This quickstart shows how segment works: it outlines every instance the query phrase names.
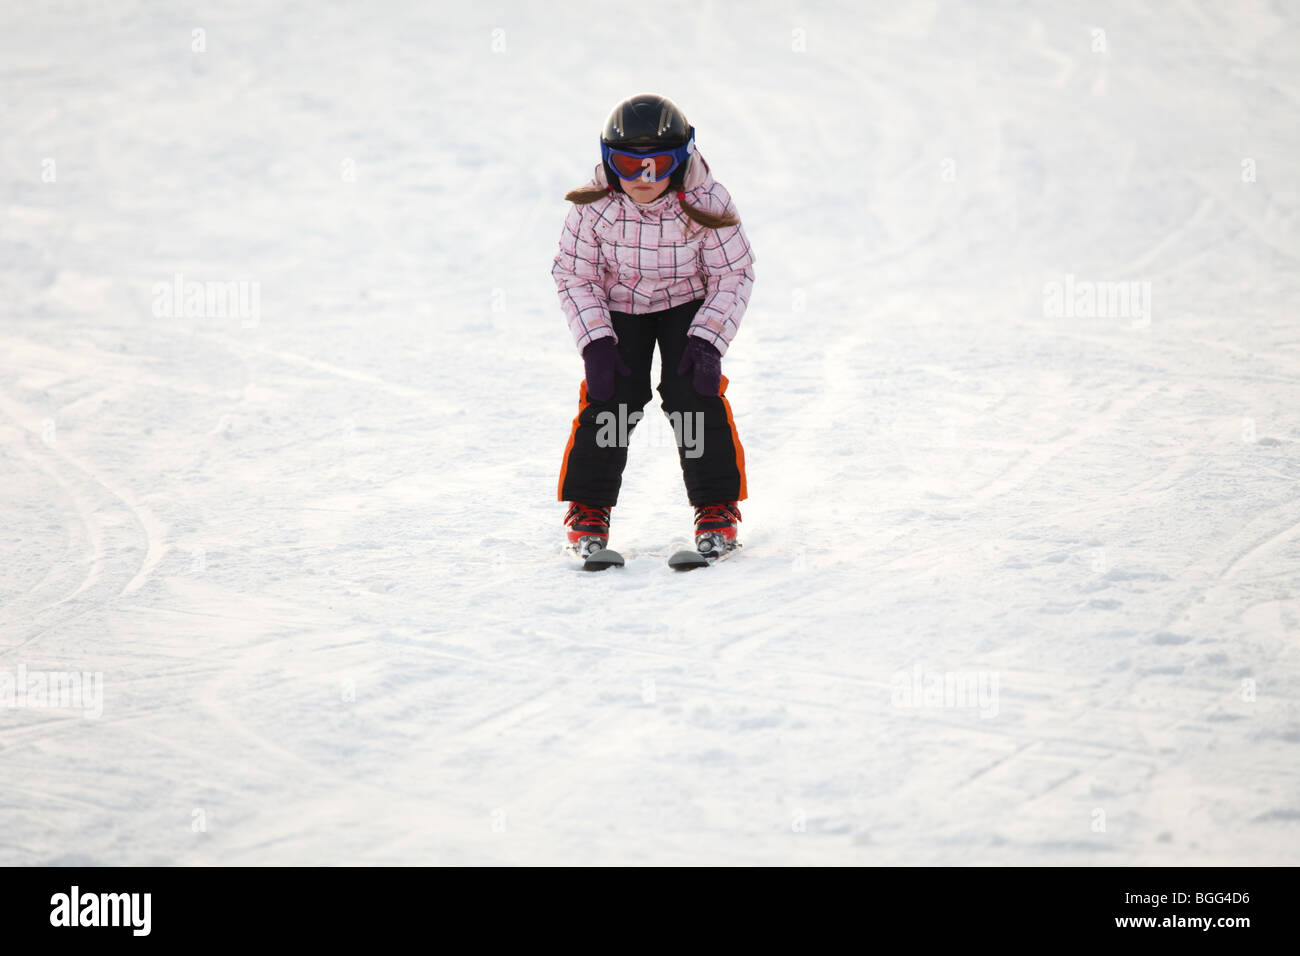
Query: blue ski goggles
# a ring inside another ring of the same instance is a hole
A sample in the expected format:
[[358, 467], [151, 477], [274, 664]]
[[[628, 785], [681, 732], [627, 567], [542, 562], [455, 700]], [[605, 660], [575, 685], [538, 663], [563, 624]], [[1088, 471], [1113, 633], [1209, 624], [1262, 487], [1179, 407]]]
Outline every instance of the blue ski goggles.
[[694, 129], [692, 128], [685, 145], [668, 150], [658, 150], [653, 147], [641, 150], [622, 150], [601, 142], [602, 157], [621, 179], [628, 180], [640, 179], [647, 182], [658, 182], [670, 176], [694, 151]]

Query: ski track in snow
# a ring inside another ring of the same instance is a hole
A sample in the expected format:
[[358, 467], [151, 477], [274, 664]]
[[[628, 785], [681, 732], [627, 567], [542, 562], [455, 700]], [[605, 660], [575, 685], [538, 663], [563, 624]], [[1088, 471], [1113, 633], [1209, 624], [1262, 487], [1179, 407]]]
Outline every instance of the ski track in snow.
[[[102, 672], [103, 716], [62, 708], [0, 708], [0, 864], [616, 863], [1285, 864], [1300, 851], [1300, 503], [1300, 340], [1292, 313], [1300, 297], [1296, 21], [1285, 6], [1186, 4], [1178, 17], [1104, 3], [1083, 22], [1062, 10], [993, 10], [979, 3], [747, 8], [671, 4], [638, 44], [654, 61], [612, 69], [607, 58], [553, 58], [555, 49], [608, 48], [601, 7], [576, 3], [560, 19], [539, 5], [269, 11], [252, 3], [115, 9], [74, 3], [0, 12], [3, 203], [0, 280], [0, 670]], [[735, 196], [758, 256], [755, 298], [724, 364], [750, 473], [741, 554], [707, 571], [675, 575], [663, 561], [688, 539], [690, 517], [674, 452], [653, 415], [637, 431], [612, 533], [628, 567], [589, 576], [563, 555], [554, 482], [581, 372], [548, 275], [569, 189], [591, 172], [596, 127], [615, 100], [659, 87], [685, 106], [716, 173]], [[1044, 289], [1069, 273], [1082, 282], [1150, 282], [1151, 320], [1048, 317]], [[155, 315], [153, 287], [174, 279], [259, 282], [259, 320]], [[907, 706], [895, 693], [915, 673], [998, 681], [990, 706]]]

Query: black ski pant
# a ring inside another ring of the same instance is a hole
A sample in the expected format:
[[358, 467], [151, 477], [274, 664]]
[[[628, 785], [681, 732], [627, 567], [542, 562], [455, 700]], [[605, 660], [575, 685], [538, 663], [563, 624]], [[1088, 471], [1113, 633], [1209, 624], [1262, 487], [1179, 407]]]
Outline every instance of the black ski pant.
[[743, 450], [737, 434], [730, 404], [725, 396], [728, 381], [723, 375], [718, 395], [699, 395], [693, 388], [691, 374], [677, 375], [677, 368], [687, 344], [688, 329], [702, 299], [663, 311], [636, 315], [614, 311], [610, 315], [620, 354], [632, 373], [626, 377], [615, 373], [614, 394], [605, 402], [590, 401], [584, 379], [579, 389], [579, 412], [574, 419], [559, 478], [558, 500], [613, 507], [617, 502], [628, 451], [627, 440], [651, 395], [651, 367], [656, 342], [660, 350], [661, 374], [658, 388], [662, 409], [673, 428], [689, 501], [693, 505], [738, 501], [747, 498]]

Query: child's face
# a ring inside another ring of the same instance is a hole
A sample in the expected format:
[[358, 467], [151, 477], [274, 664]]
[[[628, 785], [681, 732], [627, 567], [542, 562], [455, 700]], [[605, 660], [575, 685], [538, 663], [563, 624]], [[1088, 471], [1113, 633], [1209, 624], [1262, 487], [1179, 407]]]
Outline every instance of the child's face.
[[648, 203], [656, 199], [664, 193], [668, 187], [670, 179], [666, 178], [658, 182], [644, 180], [639, 178], [631, 180], [620, 178], [620, 184], [625, 193], [638, 203]]

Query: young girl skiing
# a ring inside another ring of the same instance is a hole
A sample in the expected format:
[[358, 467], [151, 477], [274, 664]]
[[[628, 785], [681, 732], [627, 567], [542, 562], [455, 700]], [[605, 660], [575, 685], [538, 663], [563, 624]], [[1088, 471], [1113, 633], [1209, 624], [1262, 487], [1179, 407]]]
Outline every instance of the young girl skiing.
[[584, 558], [608, 545], [611, 508], [617, 503], [631, 430], [652, 395], [650, 375], [655, 345], [660, 349], [660, 406], [673, 422], [688, 498], [695, 510], [695, 539], [700, 555], [711, 560], [738, 546], [739, 501], [747, 498], [744, 459], [721, 371], [721, 358], [738, 329], [752, 289], [754, 258], [727, 190], [714, 179], [694, 143], [695, 132], [680, 109], [666, 97], [644, 93], [621, 102], [609, 115], [601, 136], [602, 161], [590, 183], [565, 195], [571, 203], [552, 268], [562, 307], [584, 363], [585, 377], [559, 477], [558, 500], [571, 503], [564, 520], [570, 549]]

